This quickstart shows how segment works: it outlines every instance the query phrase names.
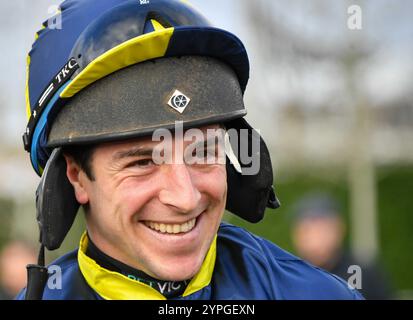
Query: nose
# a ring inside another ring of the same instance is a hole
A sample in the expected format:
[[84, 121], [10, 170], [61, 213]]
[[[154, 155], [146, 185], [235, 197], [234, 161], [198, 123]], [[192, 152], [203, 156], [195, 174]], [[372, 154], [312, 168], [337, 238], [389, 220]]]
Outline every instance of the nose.
[[201, 194], [194, 184], [189, 170], [188, 169], [186, 164], [169, 164], [164, 166], [165, 174], [164, 188], [159, 192], [159, 200], [164, 204], [173, 207], [177, 211], [184, 213], [189, 213], [195, 209], [196, 209], [201, 198]]

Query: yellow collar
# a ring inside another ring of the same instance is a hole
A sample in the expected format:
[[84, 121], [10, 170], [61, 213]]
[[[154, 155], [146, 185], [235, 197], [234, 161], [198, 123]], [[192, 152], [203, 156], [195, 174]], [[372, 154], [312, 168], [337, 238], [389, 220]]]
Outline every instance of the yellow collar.
[[[88, 243], [88, 238], [85, 231], [81, 238], [78, 253], [78, 263], [81, 272], [90, 287], [106, 300], [167, 300], [160, 292], [145, 284], [131, 279], [119, 273], [108, 270], [100, 266], [92, 259], [85, 254]], [[217, 237], [215, 236], [202, 265], [198, 273], [193, 278], [188, 285], [183, 295], [185, 297], [209, 285], [211, 280], [214, 268], [216, 256], [216, 241]]]

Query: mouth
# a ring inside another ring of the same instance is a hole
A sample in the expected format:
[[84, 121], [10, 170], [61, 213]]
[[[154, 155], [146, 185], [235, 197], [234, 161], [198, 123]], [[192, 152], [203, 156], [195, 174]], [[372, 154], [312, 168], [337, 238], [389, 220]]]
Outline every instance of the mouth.
[[164, 234], [181, 234], [190, 232], [195, 226], [196, 224], [197, 218], [193, 218], [193, 219], [187, 221], [183, 223], [179, 224], [173, 223], [175, 224], [169, 223], [161, 223], [150, 221], [144, 221], [143, 223], [149, 228], [157, 232]]
[[[199, 246], [202, 239], [203, 229], [208, 228], [207, 211], [206, 210], [194, 217], [187, 217], [188, 220], [184, 221], [180, 220], [168, 221], [141, 220], [139, 224], [144, 228], [147, 235], [151, 237], [147, 239], [155, 240], [158, 245], [157, 250], [167, 250], [164, 248], [168, 248], [177, 254], [181, 251], [186, 253], [190, 250]], [[155, 242], [151, 240], [151, 246], [153, 246]]]

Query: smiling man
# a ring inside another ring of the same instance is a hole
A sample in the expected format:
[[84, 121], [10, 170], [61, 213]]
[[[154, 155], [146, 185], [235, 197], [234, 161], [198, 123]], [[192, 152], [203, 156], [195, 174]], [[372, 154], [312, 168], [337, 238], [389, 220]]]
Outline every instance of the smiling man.
[[[67, 156], [67, 175], [74, 188], [77, 201], [81, 204], [88, 206], [86, 217], [89, 238], [96, 246], [111, 257], [144, 272], [154, 278], [175, 281], [183, 281], [191, 278], [198, 272], [211, 245], [214, 240], [225, 208], [227, 191], [226, 173], [225, 164], [219, 163], [215, 156], [217, 149], [224, 147], [217, 144], [199, 152], [206, 157], [213, 157], [214, 163], [209, 164], [205, 161], [197, 161], [189, 166], [183, 160], [189, 160], [189, 156], [185, 157], [184, 152], [191, 143], [174, 138], [171, 145], [173, 150], [161, 150], [172, 155], [169, 160], [157, 164], [154, 149], [160, 144], [149, 137], [119, 142], [102, 144], [95, 148], [88, 159], [90, 170], [84, 171], [72, 155]], [[201, 127], [200, 134], [210, 130], [219, 126]], [[175, 148], [182, 150], [176, 153]]]
[[[273, 189], [273, 176], [270, 155], [262, 138], [243, 118], [246, 114], [243, 97], [249, 74], [248, 58], [242, 42], [230, 33], [210, 26], [209, 22], [186, 2], [174, 0], [131, 1], [125, 0], [71, 0], [61, 4], [62, 30], [45, 27], [39, 32], [28, 59], [27, 113], [29, 120], [23, 139], [34, 169], [42, 177], [37, 192], [37, 218], [39, 223], [41, 248], [38, 265], [28, 266], [29, 280], [19, 299], [269, 299], [358, 299], [360, 295], [341, 280], [300, 260], [267, 241], [244, 230], [221, 221], [225, 209], [250, 222], [260, 222], [266, 208], [277, 208], [279, 204]], [[84, 208], [87, 226], [78, 250], [67, 254], [52, 263], [53, 270], [61, 270], [61, 287], [50, 287], [44, 260], [44, 248], [54, 250], [60, 246], [72, 224], [80, 204]]]

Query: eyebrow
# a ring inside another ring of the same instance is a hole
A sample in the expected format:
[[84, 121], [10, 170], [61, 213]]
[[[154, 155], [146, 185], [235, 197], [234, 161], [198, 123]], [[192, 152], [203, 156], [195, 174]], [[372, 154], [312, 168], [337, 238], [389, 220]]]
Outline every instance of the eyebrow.
[[[137, 146], [127, 150], [121, 151], [116, 152], [112, 158], [114, 161], [118, 161], [123, 159], [126, 158], [136, 157], [151, 156], [153, 155], [154, 148], [150, 147]], [[214, 147], [215, 146], [217, 145], [219, 140], [218, 140], [216, 136], [214, 136], [209, 138], [202, 141], [196, 142], [195, 147], [202, 146], [206, 148], [213, 142]]]
[[125, 158], [135, 157], [144, 156], [152, 156], [153, 152], [153, 148], [149, 147], [145, 147], [139, 146], [140, 147], [135, 147], [128, 150], [116, 152], [112, 158], [114, 160], [121, 160]]
[[193, 144], [194, 143], [190, 143], [190, 145], [196, 148], [201, 147], [206, 148], [209, 146], [215, 146], [219, 145], [219, 140], [217, 136], [212, 136], [214, 137], [210, 137], [202, 141], [198, 141]]

